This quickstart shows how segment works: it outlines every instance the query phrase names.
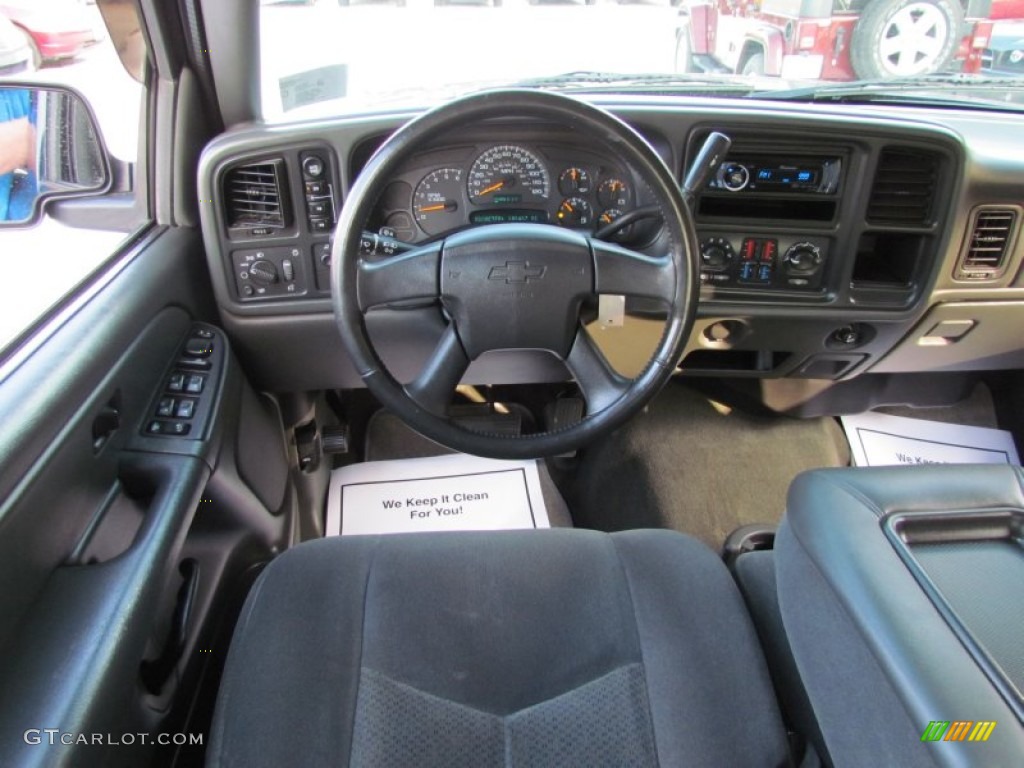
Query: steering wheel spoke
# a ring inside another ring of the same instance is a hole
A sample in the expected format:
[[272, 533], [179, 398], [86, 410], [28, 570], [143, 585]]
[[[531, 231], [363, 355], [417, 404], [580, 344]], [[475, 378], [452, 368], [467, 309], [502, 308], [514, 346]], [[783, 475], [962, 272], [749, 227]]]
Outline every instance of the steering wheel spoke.
[[404, 387], [406, 394], [416, 402], [420, 407], [436, 416], [447, 417], [452, 394], [464, 375], [470, 363], [453, 325], [449, 325], [420, 374], [411, 382]]
[[676, 300], [679, 289], [676, 270], [670, 257], [656, 258], [620, 246], [591, 238], [590, 242], [594, 257], [595, 273], [594, 277], [595, 293], [602, 294], [623, 295], [655, 299], [670, 305]]
[[565, 360], [566, 365], [580, 387], [587, 405], [589, 414], [594, 414], [610, 406], [627, 393], [632, 381], [614, 371], [596, 344], [584, 328], [580, 327], [569, 355]]
[[357, 286], [359, 306], [363, 312], [375, 307], [437, 299], [440, 291], [440, 280], [439, 275], [442, 243], [438, 242], [416, 248], [401, 255], [389, 257], [365, 258], [360, 260], [357, 273]]

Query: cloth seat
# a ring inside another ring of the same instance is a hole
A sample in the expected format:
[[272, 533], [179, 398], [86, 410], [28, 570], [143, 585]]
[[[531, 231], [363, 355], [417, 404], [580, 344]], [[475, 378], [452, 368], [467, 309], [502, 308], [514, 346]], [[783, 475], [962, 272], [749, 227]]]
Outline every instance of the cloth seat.
[[419, 766], [771, 766], [788, 764], [786, 737], [761, 651], [739, 593], [721, 561], [699, 541], [668, 531], [633, 531], [610, 535], [578, 529], [516, 532], [427, 534], [325, 539], [299, 545], [273, 561], [256, 582], [238, 623], [221, 684], [207, 759], [209, 766], [356, 765]]

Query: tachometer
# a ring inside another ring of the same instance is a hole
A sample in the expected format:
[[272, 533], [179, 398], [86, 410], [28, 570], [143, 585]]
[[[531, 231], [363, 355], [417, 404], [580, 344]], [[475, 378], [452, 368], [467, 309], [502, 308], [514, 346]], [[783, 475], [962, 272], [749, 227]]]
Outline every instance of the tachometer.
[[468, 191], [471, 202], [477, 205], [513, 205], [547, 200], [550, 193], [550, 181], [547, 169], [536, 155], [523, 147], [515, 145], [498, 145], [487, 150], [479, 156], [470, 169], [468, 180]]
[[459, 211], [462, 194], [463, 170], [458, 168], [442, 168], [430, 172], [418, 183], [413, 196], [413, 214], [416, 221], [427, 235], [439, 234], [467, 223], [465, 215]]

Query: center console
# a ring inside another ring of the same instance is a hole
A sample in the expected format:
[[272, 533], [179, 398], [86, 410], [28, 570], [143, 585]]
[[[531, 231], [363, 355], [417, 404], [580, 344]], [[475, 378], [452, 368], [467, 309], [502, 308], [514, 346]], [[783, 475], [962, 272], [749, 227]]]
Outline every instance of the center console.
[[1002, 466], [959, 466], [954, 473], [941, 466], [865, 468], [814, 471], [798, 477], [791, 488], [785, 520], [776, 539], [774, 553], [779, 602], [785, 631], [830, 753], [857, 765], [980, 766], [1019, 764], [1024, 748], [1024, 616], [1020, 593], [1024, 585], [1024, 494], [1021, 468]]

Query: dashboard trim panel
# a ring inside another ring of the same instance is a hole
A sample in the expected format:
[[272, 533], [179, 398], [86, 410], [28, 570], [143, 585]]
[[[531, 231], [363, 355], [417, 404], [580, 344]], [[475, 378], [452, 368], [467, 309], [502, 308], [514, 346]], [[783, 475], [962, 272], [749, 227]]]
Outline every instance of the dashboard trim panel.
[[[910, 333], [932, 306], [945, 301], [1024, 300], [1023, 258], [1016, 239], [1004, 275], [983, 285], [954, 280], [955, 265], [968, 233], [970, 212], [979, 205], [1015, 205], [1024, 163], [999, 152], [1020, 134], [1020, 117], [894, 106], [768, 104], [760, 102], [620, 96], [591, 99], [638, 128], [679, 177], [702, 134], [712, 129], [736, 136], [738, 153], [797, 151], [801, 157], [840, 158], [843, 171], [833, 192], [747, 192], [748, 199], [785, 197], [796, 205], [819, 199], [835, 206], [831, 214], [809, 220], [742, 216], [709, 215], [698, 210], [697, 227], [702, 237], [726, 238], [735, 252], [749, 239], [775, 243], [774, 268], [782, 273], [789, 248], [807, 242], [820, 250], [821, 265], [807, 285], [746, 284], [706, 281], [690, 349], [787, 354], [782, 364], [766, 369], [706, 368], [695, 373], [772, 377], [798, 375], [818, 355], [848, 355], [857, 362], [836, 375], [844, 379], [870, 369]], [[310, 147], [329, 147], [342, 199], [353, 181], [355, 156], [369, 157], [367, 149], [416, 114], [407, 112], [378, 116], [356, 116], [287, 125], [254, 125], [229, 132], [207, 146], [199, 168], [200, 199], [214, 201], [202, 209], [203, 234], [224, 324], [242, 350], [273, 326], [279, 344], [290, 335], [301, 337], [309, 322], [323, 329], [332, 309], [320, 281], [302, 298], [246, 303], [232, 289], [226, 256], [230, 246], [220, 222], [224, 212], [216, 192], [223, 169], [246, 159], [299, 153]], [[868, 220], [866, 213], [881, 150], [893, 147], [933, 153], [939, 160], [932, 210], [920, 222], [886, 224]], [[557, 132], [519, 120], [451, 138], [473, 162], [484, 146], [512, 141], [547, 157], [552, 148], [568, 151], [566, 162], [586, 167], [591, 149], [573, 147]], [[418, 156], [401, 178], [412, 190], [433, 170], [448, 167], [453, 150], [436, 147]], [[740, 318], [752, 332], [709, 346], [699, 333], [717, 318]], [[273, 389], [302, 389], [329, 384], [330, 374], [307, 377], [297, 371], [267, 375], [262, 383]], [[852, 322], [872, 332], [838, 352], [830, 340]], [[549, 166], [549, 202], [562, 197], [557, 178], [565, 169]], [[551, 380], [552, 370], [529, 363], [523, 379]], [[358, 386], [357, 381], [337, 370], [336, 386]], [[654, 235], [638, 248], [657, 253], [659, 239]], [[647, 307], [634, 303], [629, 313], [647, 317]], [[708, 198], [730, 199], [722, 189], [707, 192]], [[272, 238], [267, 247], [289, 245]], [[406, 347], [396, 338], [381, 343]], [[401, 334], [399, 320], [389, 332]], [[972, 365], [968, 344], [965, 366]]]

